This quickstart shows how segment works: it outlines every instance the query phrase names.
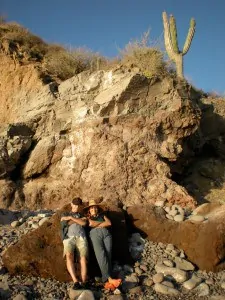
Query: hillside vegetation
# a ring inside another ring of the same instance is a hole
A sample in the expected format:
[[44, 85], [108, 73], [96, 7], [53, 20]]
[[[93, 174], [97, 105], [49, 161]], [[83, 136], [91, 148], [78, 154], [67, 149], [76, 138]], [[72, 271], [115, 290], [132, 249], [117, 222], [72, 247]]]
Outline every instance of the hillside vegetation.
[[3, 20], [0, 20], [0, 48], [5, 54], [9, 55], [15, 60], [21, 64], [36, 63], [40, 69], [45, 78], [63, 81], [83, 71], [89, 70], [92, 72], [103, 69], [108, 69], [118, 65], [123, 65], [132, 68], [138, 68], [146, 77], [159, 76], [166, 76], [169, 72], [169, 64], [164, 59], [164, 53], [157, 47], [151, 47], [148, 42], [149, 38], [149, 33], [144, 34], [140, 41], [138, 40], [130, 42], [120, 51], [120, 55], [116, 58], [110, 59], [105, 57], [100, 54], [85, 48], [74, 48], [68, 49], [60, 45], [47, 43], [37, 36], [28, 31], [27, 29], [14, 22], [8, 23]]

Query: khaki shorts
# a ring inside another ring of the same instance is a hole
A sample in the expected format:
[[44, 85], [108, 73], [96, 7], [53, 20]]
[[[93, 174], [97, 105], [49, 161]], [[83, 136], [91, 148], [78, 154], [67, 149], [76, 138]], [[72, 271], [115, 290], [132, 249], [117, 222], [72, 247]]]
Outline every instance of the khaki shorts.
[[75, 250], [77, 255], [78, 253], [78, 257], [83, 257], [83, 256], [87, 257], [88, 255], [88, 246], [87, 239], [82, 237], [70, 237], [70, 238], [63, 240], [64, 249], [64, 253], [63, 256], [64, 256], [68, 253], [73, 253]]

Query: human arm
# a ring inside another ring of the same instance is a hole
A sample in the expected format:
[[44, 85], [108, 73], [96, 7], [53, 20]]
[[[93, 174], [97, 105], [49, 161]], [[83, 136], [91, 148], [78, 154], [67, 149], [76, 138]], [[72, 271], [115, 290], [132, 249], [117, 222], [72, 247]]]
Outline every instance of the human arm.
[[89, 219], [89, 226], [93, 228], [102, 228], [111, 226], [111, 222], [109, 218], [105, 216], [102, 217], [104, 217], [104, 221], [102, 222], [96, 221]]
[[67, 221], [69, 225], [73, 224], [74, 223], [78, 224], [82, 226], [85, 226], [87, 222], [87, 219], [85, 217], [81, 218], [75, 218], [71, 216], [65, 216], [61, 218], [61, 221]]

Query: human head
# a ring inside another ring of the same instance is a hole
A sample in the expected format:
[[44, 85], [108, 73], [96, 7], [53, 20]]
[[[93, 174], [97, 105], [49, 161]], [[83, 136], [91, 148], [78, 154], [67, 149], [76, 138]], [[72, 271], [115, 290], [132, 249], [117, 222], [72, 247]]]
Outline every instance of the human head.
[[95, 200], [93, 199], [89, 201], [89, 205], [88, 206], [84, 208], [84, 212], [88, 213], [88, 215], [96, 216], [97, 214], [102, 212], [104, 208], [103, 207], [101, 203], [102, 199], [102, 196], [100, 199], [100, 197]]
[[82, 204], [82, 199], [78, 197], [75, 197], [71, 202], [71, 207], [73, 212], [77, 212], [79, 208]]
[[88, 212], [90, 216], [97, 216], [99, 211], [99, 209], [98, 205], [93, 205], [89, 207]]

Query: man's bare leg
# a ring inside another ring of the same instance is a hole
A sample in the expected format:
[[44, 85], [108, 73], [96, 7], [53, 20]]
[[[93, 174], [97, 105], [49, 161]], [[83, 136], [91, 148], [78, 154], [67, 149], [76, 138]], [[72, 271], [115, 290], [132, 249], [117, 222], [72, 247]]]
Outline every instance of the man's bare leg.
[[87, 278], [87, 260], [85, 256], [82, 256], [80, 259], [81, 272], [81, 276], [82, 282], [86, 282]]
[[66, 253], [66, 261], [67, 269], [71, 276], [74, 283], [77, 282], [78, 282], [78, 280], [76, 276], [75, 270], [74, 259], [74, 254], [72, 253]]

